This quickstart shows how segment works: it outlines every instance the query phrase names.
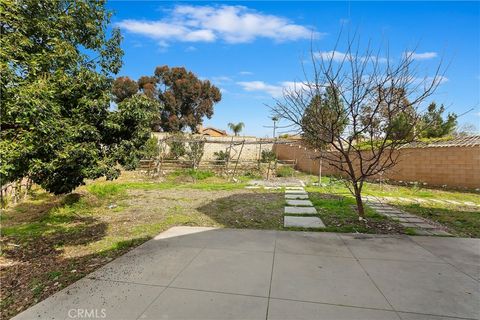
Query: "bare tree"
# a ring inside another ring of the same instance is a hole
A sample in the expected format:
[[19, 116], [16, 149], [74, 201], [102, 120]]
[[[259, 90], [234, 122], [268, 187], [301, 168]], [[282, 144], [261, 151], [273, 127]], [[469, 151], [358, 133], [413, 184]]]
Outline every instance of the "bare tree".
[[336, 169], [345, 178], [350, 192], [354, 195], [360, 220], [364, 220], [364, 208], [362, 200], [362, 189], [365, 181], [381, 174], [397, 164], [399, 155], [398, 149], [415, 139], [418, 134], [416, 128], [424, 112], [424, 102], [433, 93], [444, 78], [441, 61], [432, 75], [418, 78], [418, 68], [414, 60], [414, 53], [405, 51], [401, 56], [393, 59], [389, 56], [388, 49], [383, 57], [381, 49], [373, 50], [370, 44], [364, 50], [360, 50], [360, 42], [354, 38], [348, 38], [344, 54], [337, 51], [339, 40], [332, 51], [321, 53], [311, 49], [311, 70], [304, 69], [305, 79], [292, 89], [285, 90], [283, 99], [277, 100], [272, 109], [275, 115], [288, 121], [301, 133], [306, 144], [316, 149], [320, 149], [323, 160]]

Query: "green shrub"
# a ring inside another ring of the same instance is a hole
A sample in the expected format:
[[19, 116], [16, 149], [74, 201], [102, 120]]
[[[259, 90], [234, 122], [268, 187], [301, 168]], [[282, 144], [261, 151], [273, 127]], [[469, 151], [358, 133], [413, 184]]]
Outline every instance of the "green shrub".
[[204, 152], [205, 140], [197, 139], [193, 141], [190, 141], [188, 144], [189, 147], [187, 152], [186, 150], [186, 155], [187, 159], [191, 161], [193, 165], [193, 166], [195, 170], [198, 166], [204, 154]]
[[170, 148], [169, 153], [167, 156], [168, 160], [169, 159], [177, 160], [185, 155], [187, 151], [186, 148], [184, 140], [183, 134], [172, 134], [170, 138], [172, 139], [167, 142], [167, 144]]
[[277, 177], [291, 177], [295, 175], [295, 171], [292, 167], [286, 166], [282, 166], [277, 168], [276, 173]]
[[276, 154], [272, 151], [267, 150], [263, 150], [261, 154], [261, 161], [262, 163], [266, 163], [277, 160], [276, 159]]
[[222, 164], [229, 160], [229, 154], [226, 152], [222, 150], [221, 150], [217, 152], [214, 152], [215, 159], [217, 164]]
[[158, 142], [158, 141], [157, 137], [153, 136], [147, 140], [145, 144], [141, 149], [141, 154], [143, 159], [153, 159], [157, 157], [159, 153]]

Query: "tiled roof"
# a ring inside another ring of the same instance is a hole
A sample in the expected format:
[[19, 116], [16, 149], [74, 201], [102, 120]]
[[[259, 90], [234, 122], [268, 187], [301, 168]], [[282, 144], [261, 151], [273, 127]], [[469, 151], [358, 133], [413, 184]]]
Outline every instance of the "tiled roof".
[[473, 135], [471, 136], [456, 137], [448, 140], [441, 138], [437, 140], [433, 139], [427, 142], [423, 141], [419, 141], [410, 143], [402, 147], [405, 148], [419, 148], [442, 147], [467, 147], [480, 146], [480, 135]]

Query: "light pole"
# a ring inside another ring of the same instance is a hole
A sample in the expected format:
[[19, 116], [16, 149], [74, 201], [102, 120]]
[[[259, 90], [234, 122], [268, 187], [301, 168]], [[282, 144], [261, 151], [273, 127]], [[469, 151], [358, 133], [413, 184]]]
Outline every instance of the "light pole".
[[273, 122], [273, 138], [275, 141], [276, 137], [276, 124], [279, 119], [277, 118], [279, 117], [274, 116], [271, 118]]

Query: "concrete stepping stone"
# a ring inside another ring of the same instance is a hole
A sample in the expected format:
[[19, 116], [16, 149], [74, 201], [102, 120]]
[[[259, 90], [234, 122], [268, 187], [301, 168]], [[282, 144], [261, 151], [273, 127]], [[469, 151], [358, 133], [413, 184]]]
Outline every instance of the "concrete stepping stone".
[[287, 205], [292, 206], [301, 206], [312, 207], [313, 205], [311, 201], [309, 200], [301, 200], [287, 199], [286, 201]]
[[285, 190], [285, 194], [306, 194], [308, 193], [304, 190]]
[[405, 227], [412, 228], [416, 228], [419, 226], [415, 223], [409, 222], [400, 222], [401, 225]]
[[316, 209], [313, 207], [302, 207], [286, 206], [284, 210], [285, 215], [286, 214], [293, 215], [316, 215], [317, 213]]
[[307, 199], [309, 198], [307, 194], [286, 194], [285, 197], [285, 199]]
[[284, 227], [290, 227], [311, 228], [324, 228], [325, 226], [321, 219], [317, 217], [301, 217], [289, 216], [285, 216], [284, 219]]
[[415, 235], [432, 235], [432, 233], [426, 230], [414, 228]]
[[451, 236], [451, 234], [443, 230], [429, 230], [429, 231], [432, 235], [441, 236]]
[[424, 222], [425, 223], [417, 223], [416, 225], [421, 228], [424, 229], [436, 229], [437, 227]]
[[393, 217], [391, 218], [400, 222], [415, 223], [425, 223], [425, 221], [419, 218], [409, 218], [397, 217]]
[[300, 186], [296, 186], [298, 187], [285, 187], [286, 190], [304, 190], [304, 188]]

